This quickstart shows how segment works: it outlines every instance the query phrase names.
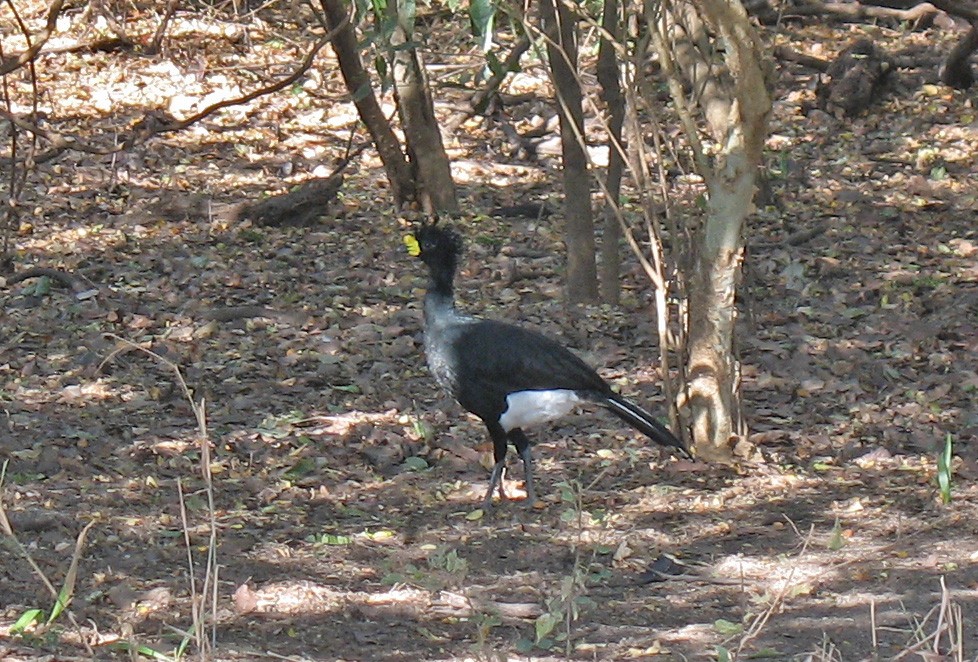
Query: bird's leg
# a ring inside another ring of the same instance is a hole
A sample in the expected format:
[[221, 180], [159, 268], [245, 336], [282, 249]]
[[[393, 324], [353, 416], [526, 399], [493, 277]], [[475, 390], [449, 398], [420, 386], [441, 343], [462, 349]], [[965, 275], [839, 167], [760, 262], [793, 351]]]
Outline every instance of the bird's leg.
[[503, 459], [496, 462], [493, 469], [490, 480], [489, 487], [486, 493], [483, 503], [483, 509], [488, 511], [492, 509], [492, 497], [494, 490], [498, 487], [501, 500], [505, 500], [505, 494], [503, 489], [502, 478], [505, 463]]
[[536, 498], [532, 468], [533, 464], [530, 449], [531, 448], [527, 447], [520, 453], [524, 466], [525, 476], [525, 488], [527, 495], [527, 506], [532, 507], [536, 502]]
[[533, 476], [533, 464], [529, 441], [521, 429], [517, 428], [509, 432], [509, 436], [515, 445], [523, 463], [525, 476], [525, 490], [527, 494], [526, 504], [531, 508], [536, 503], [536, 499]]
[[489, 486], [483, 504], [483, 510], [490, 510], [492, 506], [492, 494], [498, 488], [501, 502], [507, 499], [504, 489], [503, 482], [505, 467], [505, 459], [507, 452], [508, 437], [502, 426], [495, 422], [491, 423], [486, 422], [487, 427], [493, 442], [494, 458], [495, 462], [491, 476]]

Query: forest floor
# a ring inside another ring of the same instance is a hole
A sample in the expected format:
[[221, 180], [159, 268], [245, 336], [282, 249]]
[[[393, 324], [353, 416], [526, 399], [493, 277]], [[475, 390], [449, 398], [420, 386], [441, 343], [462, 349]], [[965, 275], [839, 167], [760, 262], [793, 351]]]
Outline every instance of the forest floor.
[[[514, 500], [481, 514], [490, 451], [483, 427], [436, 391], [423, 363], [419, 306], [424, 269], [404, 254], [379, 163], [370, 149], [351, 168], [336, 207], [313, 228], [263, 228], [210, 213], [214, 206], [285, 191], [340, 156], [355, 117], [328, 56], [302, 85], [110, 158], [73, 152], [37, 168], [23, 197], [28, 210], [15, 239], [18, 271], [42, 266], [70, 274], [72, 287], [48, 273], [0, 287], [0, 500], [12, 531], [0, 560], [0, 660], [126, 659], [128, 651], [177, 657], [200, 609], [214, 660], [725, 659], [767, 658], [781, 660], [978, 659], [978, 194], [976, 97], [937, 85], [935, 64], [953, 36], [940, 31], [798, 25], [766, 38], [826, 58], [862, 34], [921, 63], [898, 69], [881, 101], [860, 119], [838, 120], [811, 109], [813, 71], [781, 64], [769, 146], [772, 201], [751, 222], [743, 292], [741, 342], [745, 414], [764, 460], [735, 471], [669, 457], [609, 417], [591, 412], [534, 433], [541, 504], [530, 510]], [[489, 209], [533, 199], [561, 208], [554, 160], [516, 162], [503, 154], [499, 132], [472, 121], [450, 143], [466, 217], [457, 223], [470, 242], [458, 287], [466, 309], [527, 324], [560, 338], [587, 358], [624, 393], [662, 412], [650, 287], [634, 264], [626, 269], [622, 306], [569, 310], [561, 304], [560, 214], [539, 221], [492, 218]], [[168, 61], [121, 52], [69, 52], [42, 60], [42, 103], [94, 141], [143, 117], [149, 108], [241, 92], [251, 74], [286, 48], [271, 30], [236, 39], [233, 24], [176, 21]], [[49, 626], [13, 627], [32, 609], [49, 610], [63, 585], [73, 588], [71, 605]], [[956, 446], [950, 504], [939, 500], [936, 460], [948, 434]], [[550, 107], [543, 99], [512, 111], [528, 117]], [[206, 432], [183, 390], [182, 378], [205, 414]], [[519, 76], [547, 87], [539, 66]]]

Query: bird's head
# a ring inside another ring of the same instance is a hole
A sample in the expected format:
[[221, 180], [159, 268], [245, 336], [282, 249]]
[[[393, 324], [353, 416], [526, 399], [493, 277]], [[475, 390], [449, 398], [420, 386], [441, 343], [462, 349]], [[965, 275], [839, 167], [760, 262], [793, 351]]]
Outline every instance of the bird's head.
[[423, 223], [417, 224], [412, 232], [404, 237], [403, 241], [409, 255], [419, 258], [432, 269], [446, 269], [453, 273], [464, 250], [462, 238], [452, 227], [439, 226], [436, 221], [431, 223]]

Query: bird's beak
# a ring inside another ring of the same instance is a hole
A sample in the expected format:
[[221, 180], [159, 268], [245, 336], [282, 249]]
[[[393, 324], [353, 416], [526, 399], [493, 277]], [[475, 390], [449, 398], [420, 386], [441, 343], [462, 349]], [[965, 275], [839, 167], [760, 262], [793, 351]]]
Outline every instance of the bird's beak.
[[403, 242], [409, 255], [413, 257], [418, 257], [421, 253], [421, 248], [415, 236], [411, 234], [403, 236]]

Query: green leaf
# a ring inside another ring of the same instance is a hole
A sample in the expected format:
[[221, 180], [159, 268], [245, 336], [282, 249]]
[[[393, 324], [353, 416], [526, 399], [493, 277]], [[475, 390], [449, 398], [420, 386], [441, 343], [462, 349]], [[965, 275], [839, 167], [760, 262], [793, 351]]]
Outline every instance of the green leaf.
[[937, 478], [942, 503], [946, 505], [950, 503], [952, 499], [951, 488], [952, 490], [952, 473], [953, 447], [952, 436], [948, 432], [942, 451], [938, 453], [937, 463], [938, 467]]
[[592, 608], [597, 606], [596, 602], [590, 598], [586, 596], [579, 596], [574, 599], [574, 604], [577, 608], [584, 609]]
[[401, 0], [398, 4], [398, 11], [399, 19], [402, 25], [412, 30], [409, 31], [413, 32], [417, 12], [417, 8], [415, 0]]
[[33, 289], [32, 295], [39, 297], [47, 296], [51, 290], [51, 280], [49, 276], [42, 276], [37, 281]]
[[504, 63], [500, 60], [494, 51], [490, 49], [485, 49], [485, 55], [488, 67], [494, 76], [504, 76], [506, 72]]
[[456, 550], [452, 550], [444, 556], [442, 560], [442, 566], [444, 570], [452, 574], [463, 574], [467, 572], [468, 568], [468, 563], [466, 559], [459, 557]]
[[414, 433], [419, 437], [429, 441], [432, 438], [433, 434], [432, 428], [420, 419], [415, 418], [411, 420]]
[[720, 634], [727, 636], [739, 634], [743, 632], [743, 624], [737, 623], [724, 619], [717, 619], [714, 623], [714, 629]]
[[421, 471], [429, 468], [428, 463], [423, 458], [416, 456], [412, 456], [405, 459], [403, 466], [410, 471]]
[[470, 512], [466, 514], [465, 519], [469, 521], [478, 521], [484, 517], [484, 512], [481, 508]]
[[782, 652], [776, 649], [770, 647], [764, 647], [753, 653], [749, 656], [753, 659], [775, 659], [782, 660], [788, 657]]
[[53, 606], [50, 614], [47, 620], [48, 624], [52, 624], [65, 609], [71, 601], [73, 592], [73, 588], [67, 581], [62, 587]]
[[393, 585], [406, 582], [408, 578], [404, 574], [400, 573], [392, 572], [384, 575], [381, 579], [381, 584], [386, 585]]
[[836, 551], [844, 547], [845, 543], [840, 523], [837, 518], [832, 530], [830, 539], [827, 546], [831, 551]]
[[245, 229], [238, 233], [238, 238], [249, 243], [260, 243], [265, 236], [259, 231], [251, 229]]
[[391, 48], [390, 38], [394, 33], [397, 28], [397, 24], [398, 18], [396, 14], [392, 13], [386, 13], [377, 17], [377, 37], [383, 44], [385, 49]]
[[185, 633], [183, 638], [180, 643], [177, 647], [175, 653], [172, 658], [177, 660], [181, 660], [185, 659], [184, 655], [187, 649], [191, 643], [193, 639], [189, 633]]
[[111, 648], [124, 651], [137, 653], [142, 656], [155, 660], [159, 660], [167, 662], [171, 662], [174, 658], [159, 652], [149, 646], [143, 645], [135, 645], [128, 642], [119, 642], [110, 646]]
[[43, 616], [43, 611], [40, 609], [29, 609], [20, 616], [15, 623], [11, 626], [9, 630], [11, 634], [20, 634], [27, 628], [41, 620]]
[[562, 482], [557, 485], [560, 492], [561, 500], [566, 503], [575, 503], [575, 497], [573, 488], [566, 482]]
[[731, 658], [728, 650], [722, 646], [718, 646], [716, 650], [717, 662], [730, 662]]
[[285, 476], [291, 479], [293, 479], [311, 474], [316, 470], [316, 463], [314, 459], [310, 458], [301, 458], [298, 462], [285, 472]]
[[473, 34], [481, 37], [492, 30], [492, 24], [496, 9], [493, 0], [470, 0], [469, 5], [469, 15]]
[[471, 28], [474, 35], [480, 38], [480, 47], [483, 52], [488, 52], [492, 43], [494, 18], [496, 12], [496, 8], [492, 0], [470, 0], [469, 5], [469, 13]]
[[559, 621], [558, 616], [548, 612], [538, 617], [535, 622], [535, 629], [536, 641], [538, 644], [551, 633]]

